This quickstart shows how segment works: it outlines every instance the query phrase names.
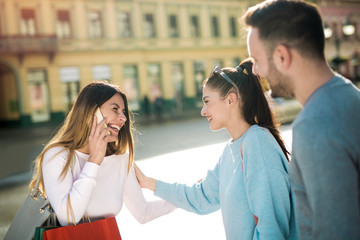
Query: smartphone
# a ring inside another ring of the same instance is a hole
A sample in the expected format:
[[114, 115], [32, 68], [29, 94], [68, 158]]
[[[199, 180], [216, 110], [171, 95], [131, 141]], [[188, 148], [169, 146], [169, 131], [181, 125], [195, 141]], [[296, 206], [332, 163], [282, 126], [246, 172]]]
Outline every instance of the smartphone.
[[[95, 115], [97, 118], [97, 122], [98, 124], [104, 119], [102, 114], [100, 110], [100, 109], [99, 107], [96, 111]], [[107, 127], [106, 123], [105, 122], [103, 128], [106, 128]], [[110, 133], [110, 131], [108, 131], [107, 130], [106, 135], [109, 135]]]

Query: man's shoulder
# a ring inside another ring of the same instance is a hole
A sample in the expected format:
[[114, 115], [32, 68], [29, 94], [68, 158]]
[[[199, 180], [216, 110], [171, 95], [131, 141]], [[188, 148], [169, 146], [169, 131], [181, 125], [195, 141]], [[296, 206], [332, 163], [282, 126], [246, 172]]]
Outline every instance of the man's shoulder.
[[330, 118], [334, 121], [341, 121], [341, 116], [350, 116], [359, 115], [356, 110], [360, 104], [360, 91], [348, 80], [337, 74], [335, 77], [314, 92], [312, 96], [308, 100], [305, 105], [298, 117], [295, 121], [295, 125], [305, 120], [305, 119]]
[[343, 105], [343, 103], [349, 103], [360, 104], [360, 92], [359, 88], [355, 85], [348, 79], [345, 78], [340, 75], [337, 75], [330, 80], [329, 83], [325, 84], [323, 89], [320, 88], [320, 89], [322, 93], [320, 96], [323, 98], [327, 98], [332, 102], [339, 105]]

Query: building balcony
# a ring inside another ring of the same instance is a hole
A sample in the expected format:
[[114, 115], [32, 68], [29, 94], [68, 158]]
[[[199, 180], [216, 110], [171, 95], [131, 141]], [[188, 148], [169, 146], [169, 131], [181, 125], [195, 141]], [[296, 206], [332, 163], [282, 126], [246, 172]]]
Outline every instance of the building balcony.
[[0, 54], [10, 54], [19, 56], [21, 62], [23, 57], [27, 54], [48, 54], [51, 61], [58, 48], [58, 41], [55, 35], [44, 35], [28, 36], [14, 35], [12, 36], [0, 36]]

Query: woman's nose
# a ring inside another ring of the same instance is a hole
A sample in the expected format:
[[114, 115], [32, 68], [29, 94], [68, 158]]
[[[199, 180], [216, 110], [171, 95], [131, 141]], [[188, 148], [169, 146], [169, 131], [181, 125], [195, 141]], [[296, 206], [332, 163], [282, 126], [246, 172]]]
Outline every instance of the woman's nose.
[[122, 121], [126, 122], [127, 120], [127, 118], [125, 114], [126, 113], [120, 112], [118, 116], [119, 120]]
[[204, 106], [203, 106], [201, 110], [201, 116], [205, 116], [206, 112]]

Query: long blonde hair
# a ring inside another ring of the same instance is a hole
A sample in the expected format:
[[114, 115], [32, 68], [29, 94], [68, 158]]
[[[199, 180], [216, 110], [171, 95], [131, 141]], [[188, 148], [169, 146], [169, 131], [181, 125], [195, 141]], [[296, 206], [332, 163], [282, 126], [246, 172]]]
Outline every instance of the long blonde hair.
[[127, 150], [129, 154], [128, 172], [132, 166], [134, 155], [134, 143], [132, 133], [132, 129], [130, 111], [128, 107], [128, 102], [125, 94], [115, 85], [105, 82], [93, 82], [83, 88], [73, 106], [67, 116], [62, 126], [56, 134], [47, 144], [39, 155], [34, 161], [34, 170], [33, 177], [30, 183], [30, 189], [32, 190], [36, 183], [36, 181], [40, 176], [40, 181], [39, 188], [44, 196], [46, 195], [43, 182], [42, 167], [44, 155], [50, 149], [56, 147], [62, 147], [70, 153], [66, 164], [63, 169], [60, 177], [64, 178], [69, 168], [76, 149], [83, 148], [88, 142], [94, 115], [98, 107], [99, 107], [108, 100], [115, 94], [120, 94], [124, 101], [125, 109], [125, 113], [127, 120], [124, 125], [120, 130], [117, 142], [108, 143], [106, 153], [107, 155], [114, 154], [124, 154]]

